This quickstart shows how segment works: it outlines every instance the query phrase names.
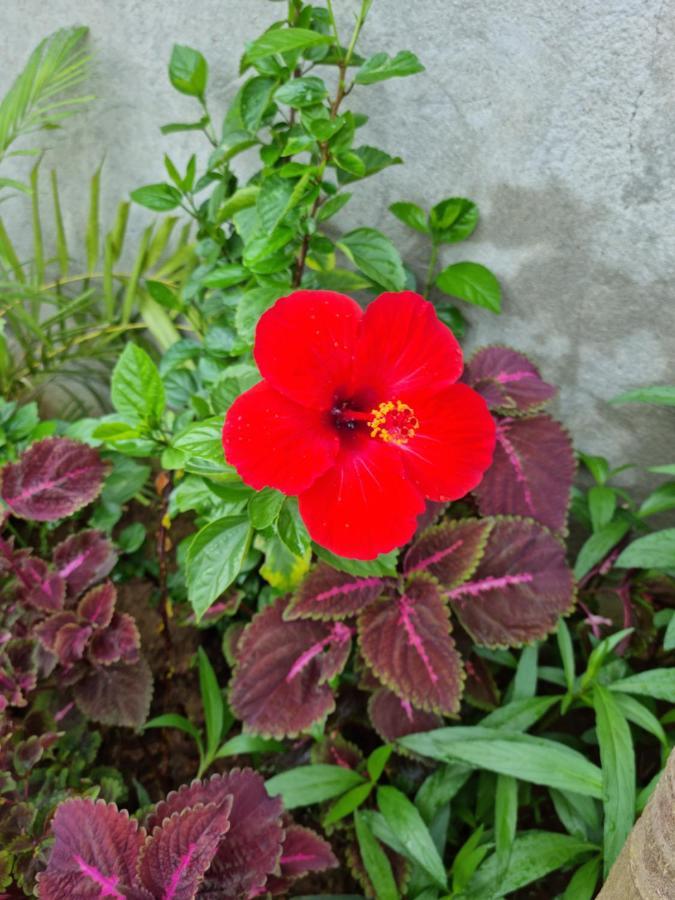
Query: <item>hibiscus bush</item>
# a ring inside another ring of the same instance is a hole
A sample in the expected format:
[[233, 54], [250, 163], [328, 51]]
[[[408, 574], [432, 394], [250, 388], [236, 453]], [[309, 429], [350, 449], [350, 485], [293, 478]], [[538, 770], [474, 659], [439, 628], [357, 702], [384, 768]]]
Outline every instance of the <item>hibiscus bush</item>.
[[[675, 555], [667, 516], [675, 504], [669, 480], [638, 503], [621, 478], [625, 467], [578, 450], [552, 410], [557, 388], [546, 380], [546, 363], [499, 344], [463, 353], [464, 333], [502, 309], [496, 275], [455, 248], [477, 229], [478, 207], [464, 196], [430, 197], [428, 208], [392, 197], [391, 215], [414, 231], [428, 258], [419, 272], [404, 261], [382, 221], [354, 224], [348, 203], [377, 174], [403, 160], [360, 139], [381, 80], [425, 76], [413, 50], [394, 48], [361, 57], [359, 40], [373, 0], [361, 0], [349, 34], [336, 5], [289, 0], [275, 23], [244, 47], [238, 85], [223, 116], [216, 115], [208, 61], [197, 48], [175, 44], [167, 73], [174, 89], [195, 101], [194, 121], [167, 123], [164, 134], [186, 131], [196, 146], [183, 169], [165, 155], [166, 180], [134, 189], [130, 200], [162, 216], [142, 234], [131, 275], [115, 274], [129, 205], [104, 243], [103, 295], [87, 291], [86, 328], [75, 343], [101, 338], [114, 359], [103, 413], [72, 420], [72, 406], [49, 418], [31, 397], [45, 386], [26, 336], [66, 327], [29, 306], [17, 317], [22, 271], [0, 226], [0, 266], [14, 312], [0, 346], [5, 386], [21, 371], [21, 395], [0, 400], [0, 896], [158, 898], [304, 896], [487, 900], [504, 896], [592, 900], [655, 789], [673, 743], [675, 688]], [[658, 386], [618, 399], [673, 404], [673, 388]], [[165, 266], [159, 260], [180, 221], [179, 247]], [[69, 339], [42, 355], [69, 362]], [[133, 333], [123, 346], [95, 327], [97, 316], [115, 335]], [[99, 232], [91, 223], [86, 244], [94, 264]], [[673, 477], [669, 459], [654, 471]]]

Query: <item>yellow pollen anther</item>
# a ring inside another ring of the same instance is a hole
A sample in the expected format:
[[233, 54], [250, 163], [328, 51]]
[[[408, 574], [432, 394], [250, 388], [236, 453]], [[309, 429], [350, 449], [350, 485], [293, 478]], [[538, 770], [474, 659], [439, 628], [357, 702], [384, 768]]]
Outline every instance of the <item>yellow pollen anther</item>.
[[391, 400], [381, 403], [370, 412], [372, 417], [367, 424], [371, 430], [370, 436], [381, 440], [386, 443], [393, 443], [399, 445], [405, 444], [416, 434], [420, 423], [411, 407], [399, 400]]

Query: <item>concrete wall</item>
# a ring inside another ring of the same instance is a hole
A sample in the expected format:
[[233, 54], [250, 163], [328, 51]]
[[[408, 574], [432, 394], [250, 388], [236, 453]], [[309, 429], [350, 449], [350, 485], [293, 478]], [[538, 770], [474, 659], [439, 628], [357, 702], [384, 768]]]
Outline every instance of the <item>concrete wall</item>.
[[[470, 346], [496, 340], [530, 352], [548, 378], [562, 385], [558, 408], [580, 448], [609, 455], [614, 463], [637, 461], [644, 465], [675, 461], [675, 409], [610, 408], [605, 401], [628, 387], [675, 381], [675, 308], [673, 285], [675, 254], [675, 0], [375, 0], [360, 51], [414, 49], [428, 68], [424, 74], [359, 90], [349, 100], [371, 116], [364, 140], [403, 156], [406, 162], [367, 181], [339, 220], [341, 226], [376, 225], [390, 234], [420, 273], [427, 262], [422, 237], [408, 232], [386, 210], [390, 202], [402, 198], [428, 205], [447, 195], [465, 195], [478, 202], [483, 220], [469, 244], [445, 248], [445, 263], [467, 258], [487, 263], [499, 275], [505, 294], [502, 317], [471, 309]], [[184, 160], [199, 145], [194, 135], [160, 136], [159, 125], [193, 117], [193, 103], [170, 89], [165, 69], [174, 40], [202, 49], [211, 64], [210, 100], [218, 113], [238, 87], [237, 64], [243, 45], [283, 12], [285, 5], [264, 0], [193, 0], [2, 0], [0, 92], [40, 38], [60, 26], [79, 22], [90, 25], [95, 67], [92, 87], [99, 101], [59, 136], [48, 136], [49, 160], [61, 172], [67, 216], [74, 228], [86, 213], [82, 179], [105, 157], [105, 208], [109, 211], [133, 187], [162, 178], [162, 153]], [[356, 0], [333, 0], [346, 31]], [[11, 209], [15, 229], [29, 229], [26, 213], [18, 202]], [[133, 223], [140, 229], [145, 216], [139, 209]]]

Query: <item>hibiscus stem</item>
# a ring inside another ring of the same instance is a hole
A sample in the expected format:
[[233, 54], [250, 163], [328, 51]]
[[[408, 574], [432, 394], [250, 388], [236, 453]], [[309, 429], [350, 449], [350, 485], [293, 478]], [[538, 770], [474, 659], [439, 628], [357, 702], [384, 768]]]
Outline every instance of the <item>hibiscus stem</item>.
[[433, 283], [438, 257], [439, 246], [435, 241], [432, 244], [431, 254], [425, 282], [424, 293], [423, 295], [427, 300]]

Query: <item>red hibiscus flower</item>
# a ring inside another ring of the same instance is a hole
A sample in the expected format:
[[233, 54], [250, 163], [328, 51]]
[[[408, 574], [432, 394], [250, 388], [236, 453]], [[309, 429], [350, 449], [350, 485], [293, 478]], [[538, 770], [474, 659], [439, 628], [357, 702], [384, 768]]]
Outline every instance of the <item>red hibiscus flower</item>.
[[256, 331], [254, 355], [264, 380], [240, 396], [228, 412], [223, 431], [224, 454], [246, 483], [257, 490], [267, 486], [298, 497], [299, 511], [313, 540], [345, 558], [370, 559], [411, 539], [426, 498], [438, 501], [456, 500], [477, 486], [492, 460], [496, 428], [483, 399], [467, 385], [455, 383], [463, 369], [461, 348], [450, 331], [438, 320], [432, 305], [414, 292], [382, 294], [363, 311], [353, 299], [335, 292], [301, 290], [281, 299], [261, 317]]

